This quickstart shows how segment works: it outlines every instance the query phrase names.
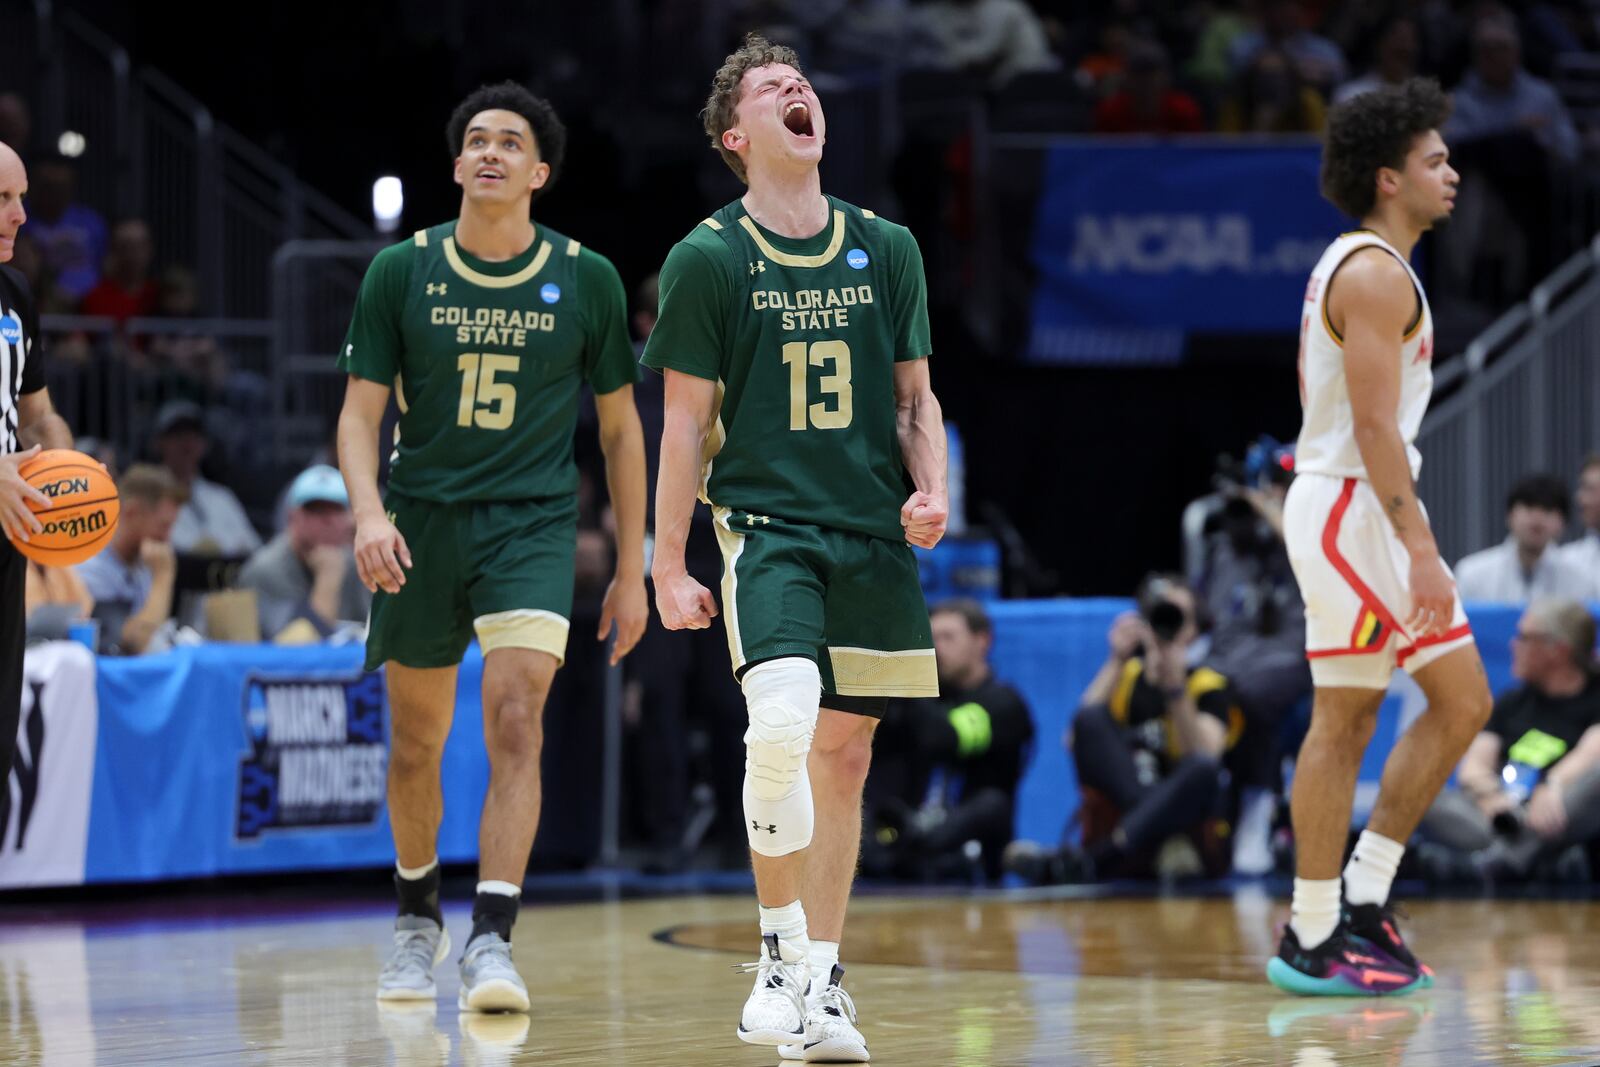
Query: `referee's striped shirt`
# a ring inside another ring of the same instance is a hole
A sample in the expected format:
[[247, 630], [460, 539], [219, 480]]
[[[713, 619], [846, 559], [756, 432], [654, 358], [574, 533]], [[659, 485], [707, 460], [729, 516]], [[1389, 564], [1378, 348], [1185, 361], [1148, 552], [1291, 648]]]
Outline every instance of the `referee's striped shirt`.
[[33, 297], [23, 276], [11, 267], [0, 264], [0, 455], [19, 451], [18, 430], [18, 399], [20, 395], [35, 392], [45, 387], [42, 363], [42, 348], [39, 343], [37, 310]]

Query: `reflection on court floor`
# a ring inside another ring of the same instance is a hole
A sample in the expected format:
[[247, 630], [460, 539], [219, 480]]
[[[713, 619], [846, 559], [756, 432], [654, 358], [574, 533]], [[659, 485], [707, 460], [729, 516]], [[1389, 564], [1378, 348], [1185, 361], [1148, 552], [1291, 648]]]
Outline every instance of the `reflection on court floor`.
[[[1032, 895], [859, 898], [845, 940], [844, 961], [875, 1063], [988, 1067], [1017, 1064], [1101, 1065], [1543, 1065], [1600, 1063], [1600, 904], [1586, 901], [1420, 901], [1412, 911], [1413, 943], [1441, 974], [1437, 989], [1402, 999], [1298, 1000], [1275, 993], [1260, 977], [1286, 907], [1255, 889], [1224, 898], [1097, 899]], [[446, 1064], [777, 1064], [777, 1055], [739, 1044], [732, 1033], [749, 980], [729, 966], [754, 955], [754, 904], [742, 896], [687, 896], [637, 901], [529, 906], [516, 928], [515, 951], [536, 1003], [532, 1017], [458, 1014], [453, 960], [439, 969], [439, 1002], [406, 1009], [380, 1009], [372, 994], [392, 918], [386, 901], [282, 907], [243, 897], [154, 916], [82, 904], [69, 919], [31, 907], [0, 936], [0, 1063], [25, 1065], [172, 1064], [442, 1067]], [[462, 910], [446, 912], [452, 927], [470, 922]]]

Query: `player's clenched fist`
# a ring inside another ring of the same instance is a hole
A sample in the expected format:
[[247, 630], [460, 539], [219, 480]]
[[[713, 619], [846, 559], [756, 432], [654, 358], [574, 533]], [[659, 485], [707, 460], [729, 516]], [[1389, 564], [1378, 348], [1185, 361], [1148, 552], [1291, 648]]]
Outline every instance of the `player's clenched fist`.
[[404, 571], [412, 566], [412, 559], [404, 538], [388, 518], [382, 514], [358, 521], [355, 538], [354, 551], [359, 578], [370, 593], [380, 589], [391, 594], [397, 594], [406, 581]]
[[905, 530], [906, 541], [914, 546], [932, 549], [944, 535], [948, 518], [948, 505], [944, 499], [919, 491], [911, 495], [901, 509], [901, 523]]
[[663, 624], [668, 630], [703, 629], [709, 626], [711, 618], [718, 614], [718, 609], [710, 591], [685, 572], [681, 571], [672, 574], [654, 574], [657, 608]]

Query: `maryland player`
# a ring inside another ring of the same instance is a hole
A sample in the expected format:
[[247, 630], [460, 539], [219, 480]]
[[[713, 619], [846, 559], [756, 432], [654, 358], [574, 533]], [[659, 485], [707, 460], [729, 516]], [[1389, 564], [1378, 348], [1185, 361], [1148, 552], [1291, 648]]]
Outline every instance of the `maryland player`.
[[710, 593], [684, 571], [684, 548], [696, 491], [711, 504], [725, 568], [721, 591], [733, 668], [743, 687], [749, 715], [744, 805], [760, 907], [762, 954], [737, 1033], [749, 1043], [783, 1046], [783, 1055], [812, 1061], [861, 1062], [869, 1057], [836, 961], [860, 837], [861, 798], [874, 729], [889, 696], [936, 696], [937, 680], [929, 622], [910, 545], [933, 546], [946, 523], [946, 438], [926, 364], [931, 350], [920, 252], [908, 230], [821, 193], [818, 169], [827, 130], [823, 110], [793, 51], [752, 35], [718, 70], [704, 116], [706, 133], [749, 191], [705, 220], [672, 249], [660, 273], [661, 312], [643, 359], [667, 377], [653, 572], [661, 621], [669, 629], [706, 627], [718, 608]]
[[[1450, 573], [1439, 554], [1414, 485], [1422, 461], [1414, 443], [1432, 391], [1433, 326], [1425, 294], [1408, 260], [1422, 233], [1449, 216], [1458, 180], [1439, 132], [1449, 102], [1435, 83], [1415, 78], [1399, 87], [1363, 94], [1332, 110], [1322, 168], [1322, 193], [1361, 225], [1332, 243], [1313, 273], [1305, 296], [1300, 361], [1303, 425], [1296, 452], [1297, 475], [1285, 502], [1285, 538], [1306, 605], [1307, 645], [1315, 689], [1312, 723], [1299, 755], [1292, 799], [1297, 864], [1292, 917], [1267, 976], [1290, 993], [1321, 995], [1402, 993], [1432, 985], [1432, 974], [1404, 944], [1388, 904], [1391, 885], [1408, 837], [1491, 711], [1486, 677]], [[1341, 879], [1339, 863], [1350, 822], [1356, 776], [1394, 667], [1409, 671], [1428, 697], [1428, 709], [1410, 727], [1388, 757], [1376, 806]]]
[[[394, 949], [379, 979], [380, 1000], [430, 999], [436, 994], [432, 971], [450, 950], [440, 911], [436, 840], [441, 816], [440, 761], [453, 716], [458, 664], [475, 631], [484, 652], [483, 703], [491, 776], [480, 828], [480, 880], [461, 970], [461, 1009], [527, 1011], [528, 993], [511, 960], [511, 929], [540, 810], [540, 719], [552, 679], [565, 654], [573, 593], [578, 481], [572, 443], [581, 384], [593, 386], [617, 527], [618, 570], [604, 600], [600, 639], [616, 624], [615, 661], [633, 647], [649, 611], [643, 584], [644, 455], [632, 388], [636, 375], [620, 278], [608, 260], [530, 219], [531, 200], [554, 182], [563, 157], [565, 131], [551, 106], [512, 83], [479, 89], [454, 110], [447, 132], [463, 197], [459, 217], [378, 253], [363, 283], [339, 364], [350, 376], [338, 433], [340, 459], [357, 523], [356, 554], [360, 577], [375, 592], [367, 643], [366, 668], [386, 667], [392, 724], [387, 803], [397, 851], [399, 908]], [[392, 389], [402, 410], [387, 497], [377, 491], [379, 426]]]

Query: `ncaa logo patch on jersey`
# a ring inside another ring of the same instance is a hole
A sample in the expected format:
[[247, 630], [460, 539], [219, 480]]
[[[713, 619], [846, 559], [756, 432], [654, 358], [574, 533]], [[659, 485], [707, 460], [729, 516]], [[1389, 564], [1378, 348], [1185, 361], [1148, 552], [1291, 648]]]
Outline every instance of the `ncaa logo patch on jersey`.
[[869, 258], [867, 254], [863, 249], [857, 248], [851, 248], [846, 255], [846, 262], [852, 268], [858, 270], [864, 269], [869, 264]]
[[9, 314], [0, 319], [0, 340], [8, 344], [18, 344], [22, 338], [22, 326], [20, 320], [14, 315]]
[[554, 304], [559, 301], [561, 294], [561, 290], [559, 286], [553, 283], [547, 283], [540, 289], [540, 295], [543, 301], [548, 304]]

